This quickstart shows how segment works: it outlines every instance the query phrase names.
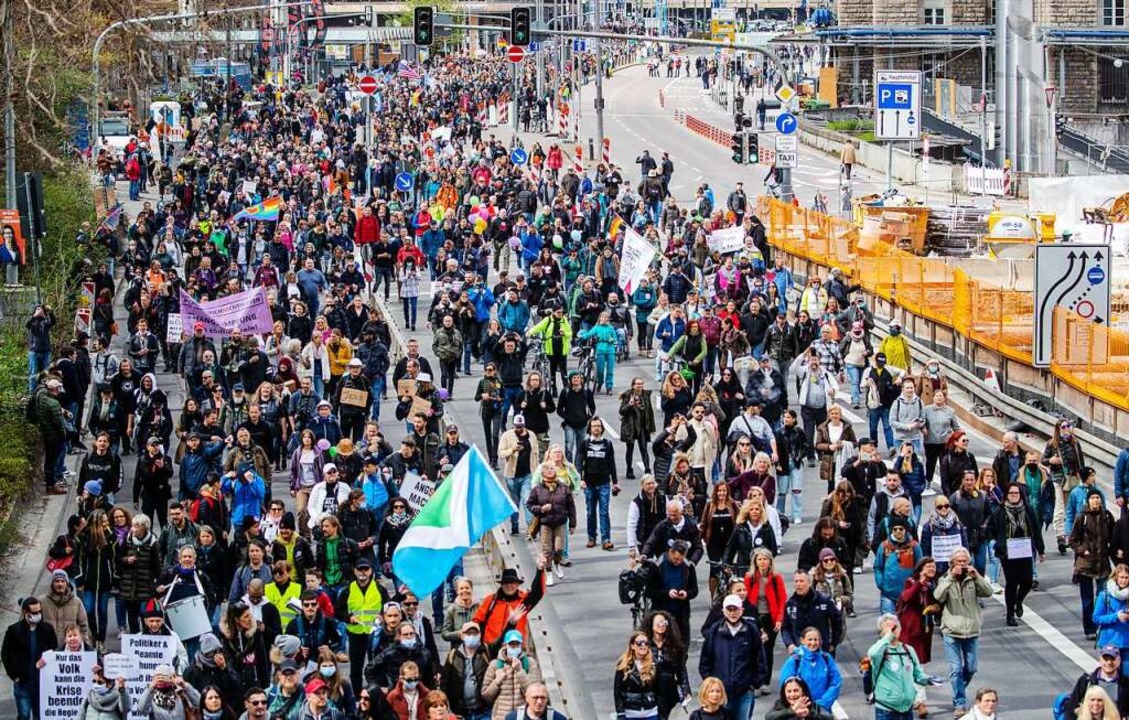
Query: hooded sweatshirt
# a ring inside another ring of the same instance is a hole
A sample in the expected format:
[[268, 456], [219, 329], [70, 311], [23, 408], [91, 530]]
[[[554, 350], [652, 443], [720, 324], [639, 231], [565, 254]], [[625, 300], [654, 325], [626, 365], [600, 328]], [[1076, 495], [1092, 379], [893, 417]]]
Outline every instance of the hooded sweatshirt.
[[80, 707], [76, 717], [85, 720], [119, 720], [127, 715], [130, 707], [130, 702], [125, 688], [119, 691], [116, 687], [111, 687], [106, 691], [106, 686], [95, 686], [88, 692]]
[[83, 603], [76, 595], [68, 577], [68, 584], [63, 593], [49, 592], [42, 602], [43, 621], [50, 623], [61, 637], [64, 628], [69, 624], [74, 624], [80, 629], [84, 642], [91, 643], [91, 633], [86, 612]]

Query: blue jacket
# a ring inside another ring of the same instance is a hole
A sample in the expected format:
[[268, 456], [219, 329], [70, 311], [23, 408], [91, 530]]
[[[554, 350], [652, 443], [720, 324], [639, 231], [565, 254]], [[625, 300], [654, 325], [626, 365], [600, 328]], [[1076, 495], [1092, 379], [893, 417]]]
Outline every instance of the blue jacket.
[[1069, 494], [1066, 501], [1064, 530], [1067, 537], [1071, 534], [1074, 522], [1077, 516], [1085, 510], [1086, 499], [1091, 488], [1095, 490], [1101, 495], [1103, 507], [1105, 503], [1105, 497], [1103, 492], [1095, 484], [1091, 486], [1081, 485], [1075, 487]]
[[768, 679], [764, 648], [756, 621], [751, 618], [742, 618], [742, 628], [735, 634], [730, 632], [724, 620], [719, 620], [707, 630], [699, 662], [700, 677], [718, 677], [722, 682], [729, 697], [738, 698], [750, 689], [764, 685]]
[[180, 484], [178, 492], [178, 501], [195, 499], [209, 472], [214, 470], [220, 472], [219, 460], [225, 447], [222, 441], [202, 443], [197, 452], [186, 452], [180, 463], [179, 474]]
[[1117, 613], [1129, 611], [1129, 597], [1121, 601], [1109, 593], [1112, 586], [1116, 592], [1116, 584], [1111, 577], [1106, 583], [1106, 587], [1100, 592], [1094, 606], [1092, 619], [1099, 629], [1098, 646], [1112, 645], [1119, 647], [1129, 647], [1129, 622], [1123, 622], [1118, 619]]
[[530, 319], [530, 310], [527, 303], [520, 300], [516, 303], [512, 303], [507, 300], [500, 305], [497, 313], [499, 322], [504, 331], [512, 331], [523, 335]]
[[421, 249], [428, 258], [433, 259], [437, 256], [438, 249], [443, 246], [446, 239], [445, 231], [438, 229], [433, 230], [429, 229], [420, 236], [421, 244]]
[[618, 341], [618, 336], [614, 328], [609, 324], [598, 324], [587, 330], [580, 332], [578, 338], [583, 340], [591, 338], [594, 340], [595, 348], [597, 354], [614, 354]]
[[664, 280], [663, 287], [671, 303], [679, 304], [685, 302], [688, 294], [692, 287], [691, 279], [684, 274], [680, 273], [678, 274], [672, 273]]
[[641, 327], [647, 323], [650, 313], [657, 304], [657, 292], [654, 286], [640, 287], [635, 290], [632, 296], [631, 301], [635, 308], [637, 324]]
[[[961, 536], [961, 546], [969, 548], [969, 540], [964, 527], [957, 518], [949, 527], [935, 526], [927, 520], [921, 525], [920, 546], [924, 556], [933, 556], [933, 537]], [[938, 576], [947, 570], [949, 562], [938, 562]], [[956, 515], [950, 510], [950, 514]]]
[[920, 498], [927, 486], [927, 484], [923, 465], [915, 453], [911, 461], [911, 468], [909, 472], [902, 472], [902, 463], [900, 458], [891, 461], [901, 478], [901, 483], [905, 488], [907, 493], [912, 497]]
[[544, 244], [543, 238], [537, 233], [526, 233], [521, 236], [522, 242], [522, 257], [526, 263], [531, 263], [535, 261], [540, 251]]
[[244, 517], [261, 515], [265, 494], [265, 484], [263, 478], [252, 471], [253, 478], [249, 482], [228, 476], [224, 477], [221, 487], [222, 491], [226, 496], [231, 497], [231, 520], [234, 527], [239, 528]]
[[835, 660], [829, 653], [821, 651], [812, 652], [803, 646], [797, 646], [796, 650], [785, 660], [780, 672], [780, 680], [781, 684], [789, 678], [799, 676], [808, 684], [813, 700], [821, 707], [829, 711], [837, 700], [841, 691], [843, 679]]
[[374, 475], [363, 475], [359, 487], [363, 490], [366, 500], [366, 504], [370, 512], [378, 517], [382, 517], [383, 512], [391, 497], [391, 492], [382, 474], [378, 473]]
[[1129, 447], [1121, 451], [1116, 460], [1114, 471], [1114, 494], [1115, 498], [1124, 498], [1129, 497]]
[[888, 538], [876, 548], [873, 571], [876, 585], [882, 595], [891, 598], [898, 598], [904, 588], [905, 582], [909, 579], [918, 560], [923, 557], [921, 548], [916, 541], [908, 540], [901, 546], [895, 546]]
[[493, 293], [490, 289], [483, 286], [476, 286], [468, 289], [468, 298], [474, 305], [476, 312], [476, 320], [480, 323], [486, 322], [490, 319], [491, 311], [495, 303], [495, 298]]
[[680, 319], [676, 321], [669, 314], [659, 322], [656, 328], [656, 336], [660, 343], [660, 348], [664, 353], [669, 351], [675, 342], [684, 334], [686, 327], [686, 323], [684, 319]]

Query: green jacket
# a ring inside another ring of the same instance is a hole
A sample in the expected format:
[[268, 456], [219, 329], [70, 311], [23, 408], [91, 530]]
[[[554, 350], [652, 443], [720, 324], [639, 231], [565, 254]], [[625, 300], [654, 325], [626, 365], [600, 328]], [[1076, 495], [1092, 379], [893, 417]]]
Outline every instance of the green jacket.
[[41, 388], [36, 393], [34, 397], [36, 418], [41, 432], [45, 441], [60, 442], [66, 438], [67, 430], [63, 417], [61, 404], [57, 398], [51, 395], [47, 389]]
[[913, 648], [902, 643], [895, 647], [891, 647], [892, 635], [888, 633], [871, 646], [867, 652], [871, 665], [875, 702], [877, 706], [900, 713], [906, 713], [912, 709], [917, 693], [917, 685], [926, 685], [929, 679], [922, 667]]
[[[554, 318], [550, 315], [544, 318], [530, 329], [526, 334], [530, 337], [541, 337], [544, 354], [548, 356], [554, 356], [553, 349], [553, 334], [551, 329]], [[567, 318], [561, 318], [560, 333], [562, 348], [560, 356], [568, 356], [570, 352], [573, 333], [571, 326]]]
[[990, 585], [982, 575], [978, 574], [972, 579], [967, 571], [959, 580], [953, 578], [951, 571], [946, 573], [940, 578], [934, 591], [934, 597], [942, 607], [941, 630], [944, 635], [961, 639], [978, 637], [981, 631], [982, 619], [978, 599], [992, 597], [993, 591]]
[[435, 330], [433, 341], [433, 350], [439, 360], [456, 361], [462, 356], [463, 350], [463, 341], [461, 333], [455, 328], [448, 329], [441, 327]]
[[[701, 364], [706, 357], [708, 350], [708, 344], [702, 335], [700, 351], [696, 357], [685, 357], [686, 361], [695, 364]], [[671, 348], [669, 354], [671, 356], [677, 356], [684, 353], [688, 335], [684, 333], [675, 343]]]

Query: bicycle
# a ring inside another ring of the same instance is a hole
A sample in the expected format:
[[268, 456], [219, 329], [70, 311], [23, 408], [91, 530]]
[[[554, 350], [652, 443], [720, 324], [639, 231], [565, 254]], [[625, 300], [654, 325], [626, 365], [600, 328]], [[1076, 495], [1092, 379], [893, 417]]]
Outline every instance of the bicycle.
[[643, 626], [643, 621], [652, 608], [651, 600], [647, 593], [648, 585], [654, 581], [654, 576], [657, 571], [657, 566], [648, 558], [631, 558], [628, 568], [620, 572], [618, 592], [621, 604], [630, 605], [633, 628], [640, 631]]
[[596, 371], [594, 345], [590, 342], [583, 342], [574, 347], [571, 354], [578, 358], [577, 370], [581, 375], [584, 381], [584, 386], [589, 389], [594, 389], [595, 383]]
[[543, 347], [540, 342], [535, 342], [532, 349], [532, 357], [530, 363], [530, 371], [539, 373], [544, 382], [549, 377], [550, 367], [549, 358], [545, 355]]

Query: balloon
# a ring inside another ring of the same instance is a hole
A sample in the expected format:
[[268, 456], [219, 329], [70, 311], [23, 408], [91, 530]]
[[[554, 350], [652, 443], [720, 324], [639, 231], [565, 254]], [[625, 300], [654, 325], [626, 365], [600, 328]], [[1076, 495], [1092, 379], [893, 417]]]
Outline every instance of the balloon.
[[472, 207], [472, 209], [480, 205], [481, 201], [478, 196], [471, 196], [469, 200]]
[[582, 234], [580, 230], [573, 229], [570, 234], [571, 239], [575, 242], [580, 242], [582, 239]]
[[326, 439], [322, 439], [317, 442], [316, 446], [319, 451], [324, 452], [330, 448], [330, 442]]
[[449, 391], [445, 388], [440, 388], [438, 391], [438, 395], [441, 401], [445, 401], [449, 400], [450, 396]]
[[554, 234], [552, 239], [553, 245], [555, 249], [559, 250], [563, 249], [563, 239], [560, 234]]
[[478, 218], [475, 222], [474, 227], [474, 233], [481, 235], [485, 231], [487, 226], [487, 222], [482, 218]]
[[328, 452], [329, 457], [331, 458], [335, 458], [338, 452], [336, 447], [331, 447]]

